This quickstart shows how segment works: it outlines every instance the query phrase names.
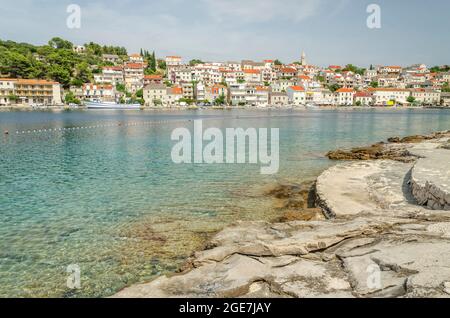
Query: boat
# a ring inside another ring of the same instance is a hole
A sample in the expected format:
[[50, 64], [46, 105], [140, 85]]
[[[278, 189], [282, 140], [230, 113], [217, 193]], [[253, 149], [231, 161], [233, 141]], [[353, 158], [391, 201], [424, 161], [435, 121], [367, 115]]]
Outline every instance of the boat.
[[91, 109], [109, 109], [130, 110], [137, 110], [141, 109], [142, 106], [139, 104], [122, 104], [114, 102], [109, 102], [91, 101], [87, 101], [86, 103], [85, 101], [86, 108]]

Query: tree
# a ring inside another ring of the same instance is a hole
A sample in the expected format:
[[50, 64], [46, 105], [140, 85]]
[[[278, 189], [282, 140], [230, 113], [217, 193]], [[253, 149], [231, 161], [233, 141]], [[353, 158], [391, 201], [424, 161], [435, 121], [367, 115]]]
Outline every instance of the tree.
[[77, 104], [77, 105], [81, 104], [81, 101], [74, 96], [73, 92], [70, 91], [65, 95], [64, 100], [66, 104]]
[[126, 88], [124, 84], [116, 84], [116, 90], [119, 92], [126, 93]]
[[357, 100], [359, 101], [356, 101], [355, 105], [357, 106], [361, 106], [362, 105], [361, 101]]
[[162, 70], [166, 70], [167, 66], [166, 67], [166, 63], [165, 61], [160, 59], [160, 60], [157, 61], [158, 68]]
[[222, 105], [224, 105], [226, 102], [226, 98], [224, 94], [221, 94], [220, 96], [215, 99], [215, 104], [219, 106]]
[[19, 97], [18, 96], [14, 94], [10, 94], [9, 96], [8, 94], [8, 100], [12, 101], [10, 102], [16, 103], [19, 99]]
[[0, 73], [5, 74], [9, 74], [9, 76], [14, 78], [19, 77], [27, 78], [29, 73], [32, 68], [32, 64], [29, 58], [17, 52], [13, 51], [9, 51], [1, 52], [0, 50]]
[[136, 97], [141, 98], [143, 98], [143, 89], [138, 89], [140, 90], [136, 91]]
[[156, 72], [157, 68], [157, 62], [155, 54], [155, 51], [153, 51], [151, 56], [151, 60], [150, 67], [153, 72]]
[[328, 89], [332, 92], [335, 92], [341, 88], [342, 87], [338, 84], [331, 84], [333, 85], [328, 85]]
[[53, 80], [60, 83], [64, 88], [68, 88], [70, 85], [71, 77], [70, 73], [67, 69], [60, 65], [54, 64], [49, 67], [49, 69], [48, 76]]
[[194, 59], [190, 61], [189, 64], [190, 66], [194, 66], [198, 64], [204, 64], [204, 62], [199, 59]]
[[245, 83], [245, 80], [241, 79], [239, 79], [238, 78], [237, 83], [241, 84]]
[[86, 83], [90, 82], [93, 76], [92, 77], [92, 72], [89, 67], [89, 65], [85, 62], [81, 62], [83, 63], [79, 63], [76, 67], [76, 72], [75, 70], [76, 75], [75, 76], [75, 80], [82, 83]]
[[363, 68], [359, 68], [351, 64], [349, 64], [342, 70], [345, 71], [349, 71], [355, 73], [355, 74], [364, 75], [365, 71], [365, 69]]
[[274, 62], [274, 65], [278, 65], [279, 66], [284, 64], [280, 61], [281, 60], [276, 59]]
[[73, 44], [69, 41], [62, 39], [58, 37], [53, 37], [47, 44], [55, 49], [65, 49], [72, 50], [73, 48]]
[[450, 89], [449, 84], [448, 82], [445, 82], [442, 87], [441, 91], [444, 92], [448, 93], [449, 91], [450, 93]]
[[180, 98], [179, 101], [181, 103], [185, 103], [189, 105], [193, 104], [195, 101], [193, 99], [187, 98]]
[[379, 85], [378, 82], [374, 81], [373, 80], [370, 84], [371, 87], [374, 88], [378, 88]]
[[407, 102], [411, 104], [413, 104], [416, 100], [413, 96], [409, 96], [407, 99]]

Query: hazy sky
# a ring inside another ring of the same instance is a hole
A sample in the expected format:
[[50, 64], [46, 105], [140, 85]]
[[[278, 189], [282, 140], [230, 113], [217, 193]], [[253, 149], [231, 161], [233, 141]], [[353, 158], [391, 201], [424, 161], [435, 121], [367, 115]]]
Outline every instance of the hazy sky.
[[[422, 62], [430, 65], [450, 64], [450, 1], [446, 0], [233, 0], [102, 0], [95, 1], [78, 0], [0, 0], [0, 38], [36, 44], [46, 43], [51, 37], [58, 36], [68, 39], [78, 45], [90, 41], [125, 46], [131, 53], [143, 48], [156, 51], [158, 56], [177, 54], [188, 60], [192, 58], [223, 61], [228, 60], [280, 58], [284, 63], [298, 60], [303, 49], [306, 53], [310, 63], [320, 65], [352, 63], [363, 66], [371, 64], [398, 64], [403, 65]], [[66, 27], [67, 6], [72, 3], [80, 5], [82, 12], [81, 29], [70, 29]], [[368, 14], [365, 9], [373, 2], [381, 6], [381, 29], [369, 29], [366, 24]]]

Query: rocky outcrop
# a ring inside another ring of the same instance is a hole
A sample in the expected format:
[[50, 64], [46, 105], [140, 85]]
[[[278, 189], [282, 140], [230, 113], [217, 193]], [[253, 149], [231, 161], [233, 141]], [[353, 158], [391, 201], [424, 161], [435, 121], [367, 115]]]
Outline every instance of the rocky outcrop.
[[[449, 140], [444, 137], [415, 144], [395, 144], [406, 151], [416, 160], [409, 162], [386, 160], [354, 161], [340, 164], [327, 170], [317, 179], [315, 195], [317, 202], [329, 220], [291, 221], [283, 223], [255, 222], [238, 222], [218, 233], [211, 241], [207, 250], [197, 252], [190, 260], [186, 271], [175, 275], [161, 277], [149, 283], [133, 286], [119, 292], [115, 297], [330, 297], [450, 297], [450, 211], [429, 209], [424, 202], [416, 199], [417, 195], [414, 185], [419, 183], [424, 193], [437, 195], [440, 203], [442, 193], [425, 185], [432, 184], [441, 191], [446, 190], [450, 162], [447, 158], [450, 152], [440, 147]], [[267, 192], [292, 208], [315, 209], [308, 204], [311, 193], [308, 188], [298, 185], [281, 185]], [[294, 197], [297, 203], [288, 203]]]
[[438, 132], [428, 135], [420, 135], [410, 136], [402, 138], [398, 137], [393, 137], [388, 139], [388, 143], [381, 142], [367, 147], [354, 148], [350, 150], [340, 150], [330, 151], [326, 156], [332, 160], [384, 160], [388, 159], [403, 162], [414, 162], [417, 157], [412, 154], [408, 151], [410, 144], [420, 143], [426, 141], [440, 140], [450, 137], [450, 131], [444, 131], [442, 132]]
[[450, 210], [450, 171], [449, 167], [450, 159], [450, 151], [446, 149], [435, 149], [424, 154], [424, 157], [417, 162], [412, 171], [411, 178], [411, 184], [412, 192], [419, 204], [424, 205], [433, 210]]
[[338, 150], [327, 153], [327, 157], [332, 160], [373, 160], [388, 159], [395, 160], [403, 162], [412, 162], [415, 158], [410, 155], [407, 151], [405, 146], [394, 145], [381, 143], [379, 143], [371, 146], [367, 147], [354, 148], [350, 150]]
[[275, 222], [304, 221], [318, 220], [323, 219], [323, 214], [321, 209], [316, 208], [315, 181], [307, 181], [300, 184], [295, 184], [281, 183], [266, 191], [265, 195], [273, 197], [277, 200], [275, 204], [278, 209], [279, 209], [281, 216], [275, 220]]

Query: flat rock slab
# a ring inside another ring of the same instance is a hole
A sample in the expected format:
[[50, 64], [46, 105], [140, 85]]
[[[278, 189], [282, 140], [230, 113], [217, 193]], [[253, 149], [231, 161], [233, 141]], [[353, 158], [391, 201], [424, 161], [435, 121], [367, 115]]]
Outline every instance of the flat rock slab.
[[326, 211], [329, 217], [333, 217], [352, 216], [360, 214], [375, 214], [398, 215], [424, 212], [423, 208], [417, 205], [410, 192], [408, 183], [410, 179], [409, 173], [414, 164], [387, 160], [355, 162], [340, 164], [329, 169], [320, 176], [317, 181], [317, 193], [319, 205]]
[[430, 150], [415, 151], [423, 156], [423, 157], [418, 160], [412, 171], [411, 178], [412, 192], [419, 204], [425, 205], [434, 210], [450, 210], [450, 150], [444, 149], [436, 149]]

